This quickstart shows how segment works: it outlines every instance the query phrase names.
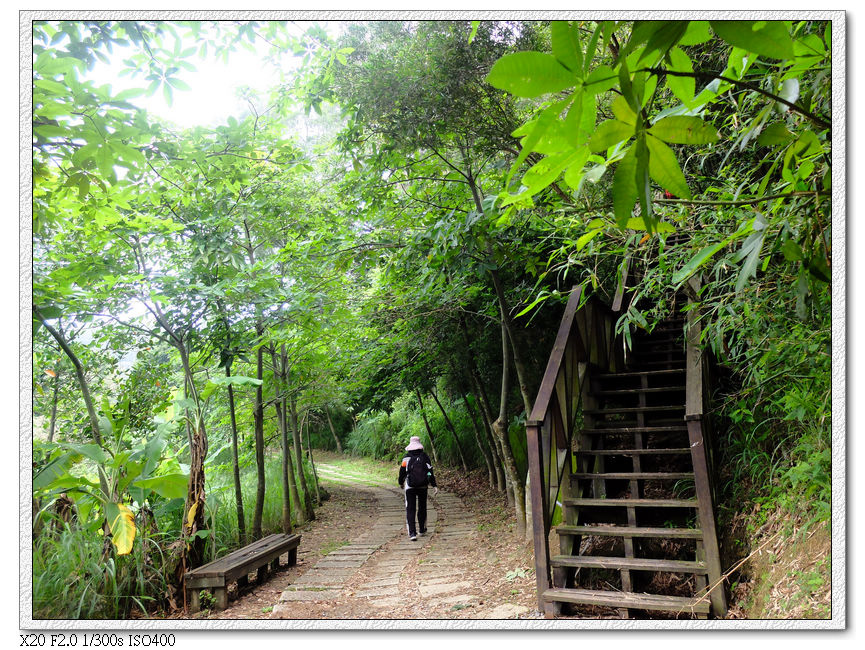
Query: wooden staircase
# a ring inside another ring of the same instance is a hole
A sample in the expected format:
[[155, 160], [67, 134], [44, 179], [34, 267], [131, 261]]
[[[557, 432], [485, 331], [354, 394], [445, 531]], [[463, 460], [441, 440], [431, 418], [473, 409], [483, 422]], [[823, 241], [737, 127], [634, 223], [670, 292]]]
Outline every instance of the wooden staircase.
[[[676, 308], [674, 316], [649, 333], [634, 336], [631, 350], [592, 357], [586, 331], [570, 323], [569, 334], [578, 369], [568, 374], [581, 377], [570, 393], [561, 366], [568, 363], [567, 351], [558, 367], [554, 393], [547, 399], [543, 387], [527, 427], [531, 451], [537, 449], [536, 470], [531, 482], [544, 485], [532, 509], [543, 508], [548, 517], [542, 530], [535, 519], [536, 570], [549, 572], [546, 581], [539, 579], [539, 607], [549, 618], [570, 610], [577, 615], [596, 617], [720, 617], [726, 613], [713, 512], [710, 465], [702, 430], [702, 412], [688, 392], [702, 389], [702, 372], [695, 345], [687, 346], [685, 316]], [[579, 349], [586, 351], [580, 373]], [[546, 550], [537, 545], [545, 536]], [[557, 554], [549, 554], [557, 539]], [[551, 441], [544, 443], [545, 429]], [[570, 412], [560, 406], [570, 404]]]

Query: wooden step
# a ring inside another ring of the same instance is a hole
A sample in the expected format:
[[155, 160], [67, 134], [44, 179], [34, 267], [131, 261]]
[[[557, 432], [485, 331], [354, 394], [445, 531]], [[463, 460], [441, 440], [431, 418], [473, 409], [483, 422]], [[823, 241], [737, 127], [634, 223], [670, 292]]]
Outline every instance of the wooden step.
[[592, 435], [606, 434], [610, 433], [617, 434], [648, 433], [683, 432], [687, 432], [687, 426], [682, 424], [677, 424], [673, 425], [653, 426], [628, 426], [606, 427], [598, 427], [583, 429], [581, 433]]
[[706, 563], [699, 561], [669, 560], [604, 556], [578, 556], [556, 555], [551, 558], [551, 565], [558, 567], [639, 570], [662, 572], [685, 573], [703, 574], [707, 573]]
[[610, 449], [588, 450], [580, 450], [576, 452], [578, 455], [595, 456], [605, 456], [622, 455], [626, 456], [637, 455], [690, 455], [691, 451], [690, 448], [671, 448], [667, 449]]
[[686, 406], [682, 404], [674, 404], [672, 405], [646, 406], [628, 407], [619, 407], [595, 409], [584, 409], [583, 412], [586, 415], [602, 415], [622, 413], [656, 412], [672, 410], [683, 410]]
[[582, 589], [558, 588], [544, 590], [542, 595], [543, 599], [550, 602], [566, 602], [575, 604], [607, 606], [621, 609], [624, 608], [644, 610], [708, 614], [710, 610], [710, 604], [708, 598], [666, 596], [633, 592], [620, 592]]
[[565, 498], [562, 502], [566, 505], [580, 507], [637, 507], [698, 508], [698, 503], [697, 499], [608, 499], [586, 498]]
[[673, 368], [675, 369], [659, 370], [634, 370], [617, 373], [603, 373], [595, 375], [595, 378], [600, 379], [613, 379], [627, 377], [636, 377], [647, 376], [652, 377], [670, 374], [685, 373], [685, 368]]
[[605, 396], [628, 395], [646, 393], [658, 393], [676, 391], [685, 391], [685, 385], [673, 385], [670, 386], [647, 388], [618, 389], [602, 390], [593, 391], [594, 396]]
[[678, 472], [674, 473], [668, 472], [642, 472], [620, 473], [585, 473], [577, 472], [570, 475], [576, 479], [596, 479], [619, 480], [685, 480], [694, 478], [694, 472]]
[[559, 535], [587, 535], [632, 538], [665, 538], [702, 539], [702, 533], [701, 529], [684, 528], [633, 527], [629, 526], [590, 526], [560, 525], [555, 527]]

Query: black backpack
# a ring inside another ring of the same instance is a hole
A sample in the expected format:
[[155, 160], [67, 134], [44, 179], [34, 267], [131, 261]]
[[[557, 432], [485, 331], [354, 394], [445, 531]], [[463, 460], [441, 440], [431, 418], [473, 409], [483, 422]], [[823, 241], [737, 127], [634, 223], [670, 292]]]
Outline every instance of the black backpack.
[[407, 485], [411, 488], [424, 487], [428, 485], [429, 479], [428, 475], [427, 464], [423, 456], [419, 454], [410, 456], [407, 463]]

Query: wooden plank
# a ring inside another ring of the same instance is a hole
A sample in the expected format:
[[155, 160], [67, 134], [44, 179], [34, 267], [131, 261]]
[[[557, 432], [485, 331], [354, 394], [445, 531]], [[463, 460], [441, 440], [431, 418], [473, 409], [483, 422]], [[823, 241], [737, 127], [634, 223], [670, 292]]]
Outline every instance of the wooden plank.
[[570, 556], [558, 555], [551, 558], [551, 565], [556, 566], [566, 566], [578, 568], [615, 569], [643, 570], [647, 571], [702, 574], [707, 572], [707, 568], [704, 562], [691, 561], [599, 556]]
[[555, 386], [576, 313], [582, 295], [582, 287], [575, 287], [570, 294], [554, 345], [530, 416], [527, 422], [542, 422], [548, 409]]
[[618, 373], [602, 373], [595, 375], [596, 378], [603, 379], [619, 379], [625, 377], [637, 377], [645, 375], [650, 376], [657, 376], [673, 374], [680, 374], [685, 372], [685, 368], [671, 368], [673, 369], [651, 370], [635, 370]]
[[596, 423], [597, 425], [606, 424], [612, 425], [603, 427], [596, 426], [590, 429], [583, 430], [584, 432], [592, 434], [615, 433], [624, 433], [633, 434], [637, 428], [643, 433], [686, 432], [686, 428], [684, 419], [676, 418], [658, 418], [653, 420], [653, 425], [643, 428], [639, 427], [636, 420], [608, 421], [601, 421]]
[[689, 438], [691, 442], [692, 462], [695, 474], [695, 485], [697, 498], [699, 502], [698, 514], [701, 528], [704, 532], [703, 549], [706, 564], [709, 568], [708, 577], [710, 586], [714, 586], [709, 593], [713, 614], [721, 619], [726, 613], [727, 607], [720, 567], [720, 555], [718, 546], [707, 456], [701, 430], [701, 424], [699, 420], [688, 421]]
[[200, 578], [229, 576], [237, 577], [256, 569], [258, 565], [272, 561], [276, 557], [297, 548], [301, 538], [299, 534], [286, 535], [277, 533], [229, 554], [212, 562], [186, 573], [187, 578]]
[[576, 479], [593, 479], [598, 478], [612, 480], [673, 480], [694, 479], [694, 472], [607, 472], [605, 473], [574, 473], [572, 476]]
[[575, 452], [581, 455], [673, 455], [691, 454], [690, 448], [670, 448], [668, 449], [614, 449], [582, 450]]
[[699, 506], [697, 499], [606, 499], [581, 498], [566, 499], [565, 502], [572, 506], [597, 507], [653, 507], [686, 508], [698, 508]]
[[616, 592], [595, 590], [573, 589], [558, 588], [545, 591], [542, 597], [547, 600], [565, 602], [576, 604], [596, 605], [612, 607], [623, 607], [642, 610], [706, 613], [710, 610], [708, 602], [695, 598], [669, 596], [631, 592]]
[[631, 413], [660, 412], [674, 410], [680, 410], [684, 409], [684, 405], [664, 405], [662, 406], [654, 406], [620, 407], [598, 409], [584, 410], [584, 414], [599, 415], [610, 415], [624, 413]]
[[699, 539], [703, 536], [701, 529], [682, 528], [641, 527], [623, 526], [592, 526], [560, 525], [555, 528], [559, 535], [590, 535], [610, 537], [666, 538], [689, 539]]
[[635, 395], [653, 393], [659, 393], [685, 390], [685, 385], [673, 385], [671, 386], [644, 388], [615, 389], [607, 390], [599, 390], [595, 391], [595, 395], [606, 396], [629, 395]]
[[535, 514], [532, 518], [532, 529], [534, 550], [538, 611], [544, 612], [546, 604], [542, 597], [543, 592], [550, 587], [550, 570], [548, 538], [544, 516], [546, 512], [544, 501], [545, 486], [543, 482], [542, 472], [541, 443], [541, 428], [536, 424], [527, 424], [527, 452], [531, 487], [530, 498], [532, 510]]

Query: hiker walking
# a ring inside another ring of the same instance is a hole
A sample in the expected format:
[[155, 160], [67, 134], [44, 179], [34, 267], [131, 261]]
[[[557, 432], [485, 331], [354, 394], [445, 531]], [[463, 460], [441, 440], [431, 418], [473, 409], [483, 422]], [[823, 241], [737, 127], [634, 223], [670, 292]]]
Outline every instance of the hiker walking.
[[[418, 532], [422, 535], [426, 533], [427, 499], [427, 491], [430, 486], [434, 488], [437, 495], [438, 490], [430, 459], [424, 451], [418, 436], [411, 436], [409, 445], [405, 449], [407, 453], [401, 462], [398, 480], [400, 487], [404, 488], [407, 526], [410, 541], [416, 541]], [[417, 515], [417, 529], [415, 525], [415, 515]]]

